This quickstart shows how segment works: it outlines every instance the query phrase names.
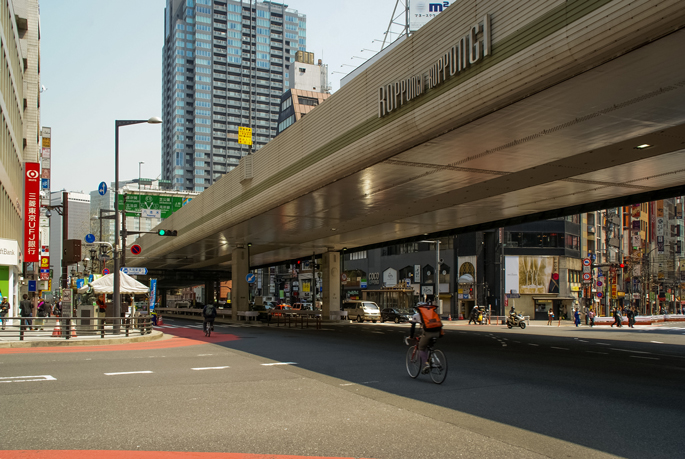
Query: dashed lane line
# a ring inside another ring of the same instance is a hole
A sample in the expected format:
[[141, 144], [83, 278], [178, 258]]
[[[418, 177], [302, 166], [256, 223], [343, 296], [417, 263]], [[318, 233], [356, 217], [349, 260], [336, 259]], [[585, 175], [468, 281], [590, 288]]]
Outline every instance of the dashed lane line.
[[660, 360], [660, 358], [652, 357], [638, 356], [632, 355], [629, 357], [634, 358], [643, 359], [656, 360]]
[[604, 352], [590, 351], [586, 351], [586, 353], [589, 353], [603, 355], [609, 355], [608, 353]]
[[195, 368], [191, 368], [191, 370], [199, 371], [206, 370], [217, 370], [231, 368], [228, 366], [222, 366], [218, 367], [207, 367]]
[[610, 348], [610, 350], [625, 352], [627, 352], [639, 354], [652, 354], [649, 352], [641, 351], [624, 349], [614, 348]]
[[135, 371], [131, 372], [121, 372], [109, 373], [105, 373], [103, 374], [109, 376], [118, 375], [122, 375], [141, 374], [149, 374], [154, 373], [151, 371]]
[[571, 349], [566, 348], [551, 346], [552, 349], [564, 350], [568, 350], [567, 351]]
[[0, 383], [5, 383], [26, 382], [32, 382], [53, 381], [57, 379], [50, 375], [38, 375], [36, 376], [24, 376], [4, 377], [0, 377]]

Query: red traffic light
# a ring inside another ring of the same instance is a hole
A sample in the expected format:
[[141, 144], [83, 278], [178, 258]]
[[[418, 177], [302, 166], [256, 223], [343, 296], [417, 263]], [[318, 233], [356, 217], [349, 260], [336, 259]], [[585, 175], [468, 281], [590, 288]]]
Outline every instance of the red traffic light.
[[625, 269], [625, 265], [624, 263], [620, 263], [619, 266], [619, 268], [623, 269], [624, 267]]

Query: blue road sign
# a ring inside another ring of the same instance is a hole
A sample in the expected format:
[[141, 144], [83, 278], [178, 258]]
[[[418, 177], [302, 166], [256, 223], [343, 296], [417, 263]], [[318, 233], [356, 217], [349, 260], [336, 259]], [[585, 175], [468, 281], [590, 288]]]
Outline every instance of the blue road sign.
[[85, 237], [85, 241], [90, 244], [91, 243], [95, 242], [95, 236], [92, 234], [87, 234]]
[[146, 275], [148, 272], [147, 268], [143, 267], [123, 267], [122, 266], [121, 271], [122, 272], [129, 275]]
[[256, 278], [255, 274], [253, 273], [251, 273], [246, 275], [246, 280], [249, 284], [253, 284], [255, 282]]
[[597, 294], [596, 294], [598, 298], [601, 298], [603, 296], [602, 292], [597, 292]]
[[105, 182], [104, 181], [100, 183], [98, 187], [98, 193], [102, 196], [104, 196], [106, 194], [107, 190], [107, 186]]
[[45, 178], [41, 179], [41, 189], [45, 190], [49, 190], [50, 188], [50, 179], [46, 179]]
[[28, 283], [28, 291], [31, 292], [36, 292], [37, 290], [37, 281], [33, 280], [29, 280]]

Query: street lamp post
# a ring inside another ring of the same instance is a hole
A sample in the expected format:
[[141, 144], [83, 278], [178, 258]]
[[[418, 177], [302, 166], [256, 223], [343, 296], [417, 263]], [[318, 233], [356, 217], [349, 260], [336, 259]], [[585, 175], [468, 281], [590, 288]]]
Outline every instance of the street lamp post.
[[120, 252], [119, 229], [120, 224], [118, 208], [119, 202], [118, 196], [119, 186], [119, 127], [124, 126], [147, 123], [150, 124], [158, 124], [162, 123], [161, 117], [153, 117], [146, 120], [115, 120], [115, 178], [114, 195], [115, 233], [114, 259], [113, 288], [113, 302], [114, 328], [113, 332], [117, 335], [120, 331], [120, 318], [121, 313], [120, 292]]

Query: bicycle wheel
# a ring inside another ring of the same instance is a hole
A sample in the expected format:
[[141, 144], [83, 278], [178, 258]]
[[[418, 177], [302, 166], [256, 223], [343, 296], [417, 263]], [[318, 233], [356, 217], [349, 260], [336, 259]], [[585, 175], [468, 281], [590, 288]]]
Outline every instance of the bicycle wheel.
[[420, 353], [417, 348], [417, 346], [412, 346], [407, 350], [406, 361], [406, 367], [409, 374], [411, 378], [417, 378], [420, 373]]
[[430, 376], [434, 383], [441, 384], [445, 380], [447, 373], [448, 368], [446, 358], [442, 351], [438, 350], [434, 350], [429, 357], [430, 361]]

